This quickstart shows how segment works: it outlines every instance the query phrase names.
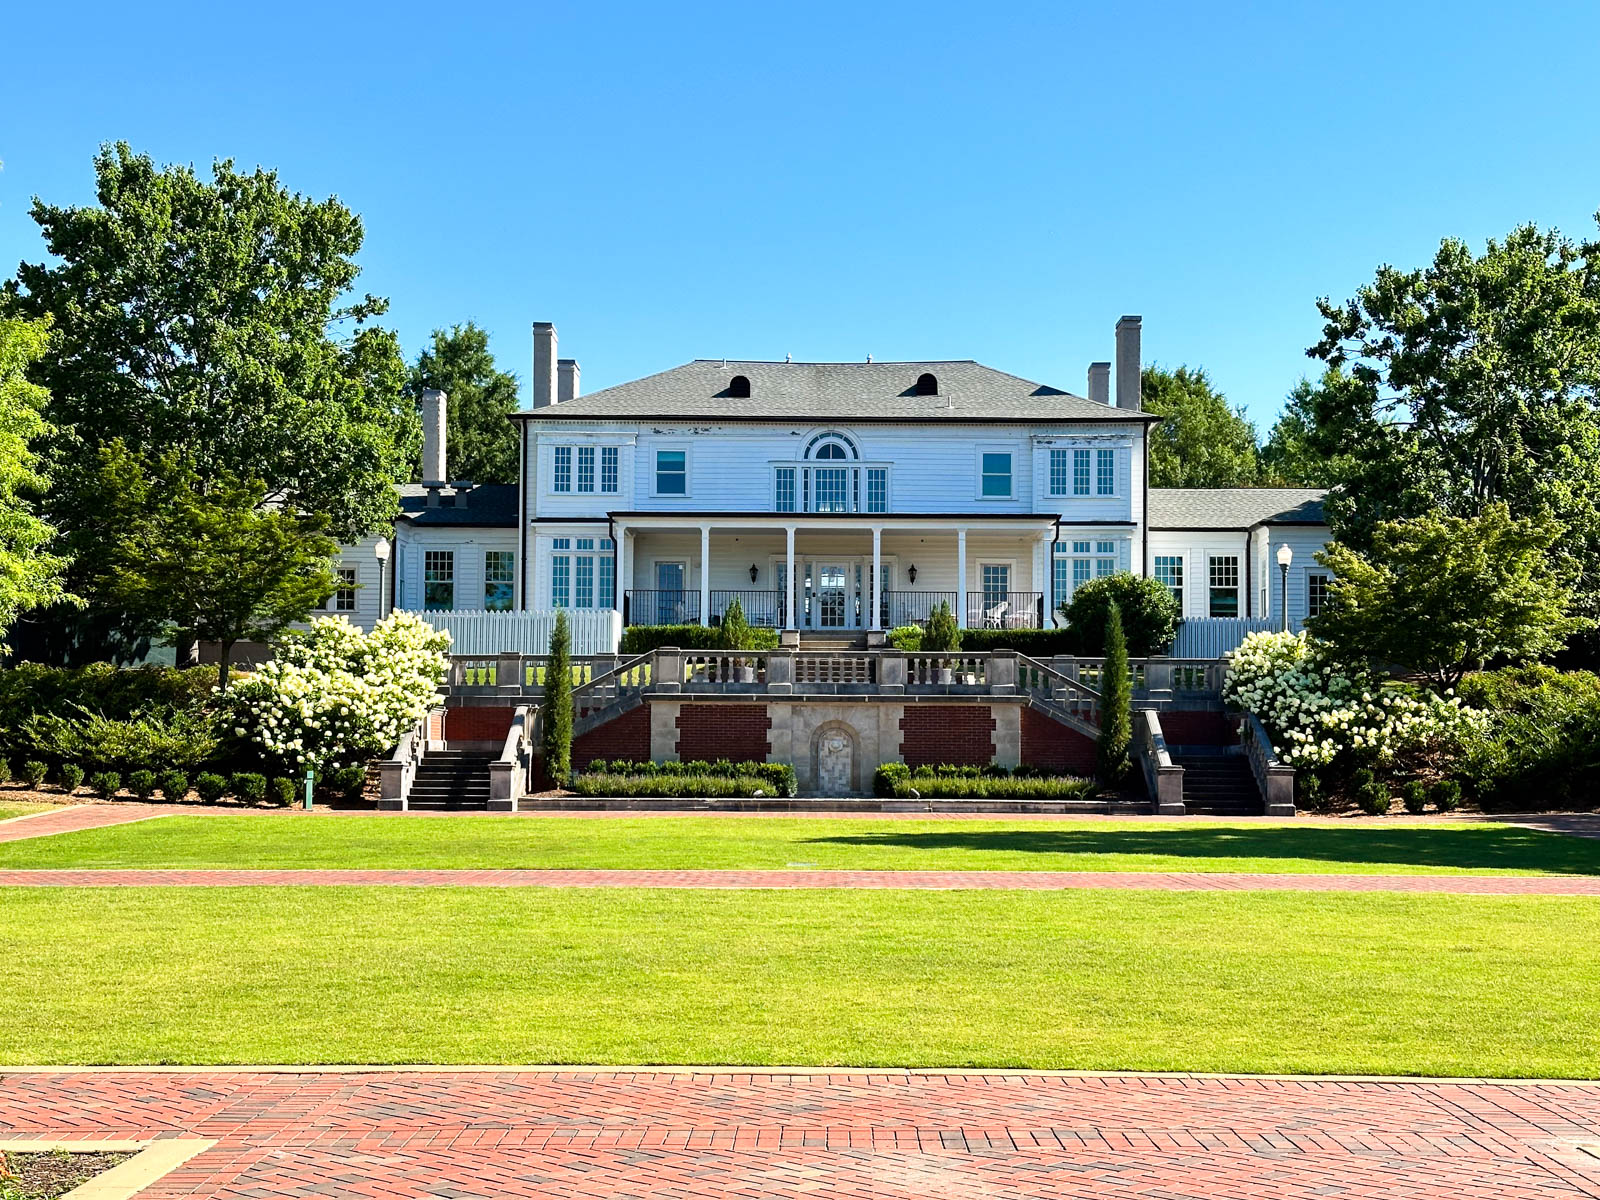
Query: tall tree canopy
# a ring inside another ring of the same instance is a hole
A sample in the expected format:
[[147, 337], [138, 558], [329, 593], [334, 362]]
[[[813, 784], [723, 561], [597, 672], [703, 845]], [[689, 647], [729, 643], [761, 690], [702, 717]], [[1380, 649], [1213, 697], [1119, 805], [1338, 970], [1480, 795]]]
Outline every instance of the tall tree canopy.
[[[409, 375], [407, 392], [416, 399], [424, 389], [437, 389], [447, 393], [447, 466], [449, 477], [487, 483], [516, 483], [518, 478], [518, 434], [509, 416], [518, 409], [517, 382], [515, 375], [498, 369], [489, 348], [487, 332], [472, 322], [433, 332], [431, 346], [421, 351]], [[412, 479], [421, 479], [420, 457], [412, 465]]]
[[31, 444], [49, 431], [41, 413], [47, 399], [44, 389], [26, 380], [25, 371], [45, 353], [49, 333], [45, 323], [0, 318], [0, 633], [10, 626], [21, 611], [60, 599], [63, 560], [46, 551], [55, 531], [35, 513], [36, 503], [45, 485]]
[[1330, 488], [1346, 480], [1351, 470], [1351, 439], [1373, 437], [1378, 431], [1370, 416], [1352, 428], [1348, 418], [1361, 415], [1361, 405], [1349, 405], [1342, 393], [1353, 385], [1349, 377], [1331, 367], [1316, 384], [1303, 377], [1291, 391], [1260, 452], [1261, 481], [1279, 485]]
[[1142, 370], [1141, 392], [1144, 409], [1165, 419], [1150, 431], [1150, 486], [1172, 488], [1212, 488], [1246, 486], [1257, 482], [1258, 471], [1255, 429], [1241, 409], [1230, 408], [1224, 395], [1215, 389], [1202, 368], [1178, 367], [1174, 372], [1151, 366]]
[[1370, 546], [1379, 521], [1435, 513], [1470, 518], [1503, 501], [1514, 518], [1551, 518], [1562, 529], [1549, 552], [1567, 560], [1578, 583], [1580, 608], [1596, 611], [1600, 580], [1600, 242], [1578, 243], [1527, 224], [1475, 255], [1464, 242], [1447, 238], [1428, 267], [1406, 272], [1383, 265], [1372, 282], [1343, 305], [1320, 299], [1324, 337], [1307, 352], [1350, 377], [1321, 416], [1349, 434], [1350, 473], [1328, 506], [1340, 538], [1360, 549]]
[[[409, 474], [420, 435], [414, 411], [402, 394], [406, 371], [394, 333], [368, 323], [387, 309], [386, 301], [369, 295], [351, 299], [363, 233], [360, 219], [336, 199], [317, 201], [291, 192], [266, 170], [243, 173], [221, 160], [205, 181], [190, 166], [161, 167], [119, 143], [96, 156], [97, 205], [58, 207], [36, 199], [32, 209], [54, 263], [23, 264], [8, 291], [9, 307], [28, 317], [54, 316], [55, 335], [33, 374], [51, 392], [47, 416], [57, 431], [49, 446], [53, 463], [83, 462], [100, 446], [119, 438], [146, 464], [165, 456], [206, 478], [217, 470], [263, 481], [265, 500], [326, 517], [333, 535], [348, 541], [383, 527], [396, 511], [393, 484]], [[49, 507], [76, 550], [88, 550], [75, 535], [83, 510], [76, 471], [57, 471]]]

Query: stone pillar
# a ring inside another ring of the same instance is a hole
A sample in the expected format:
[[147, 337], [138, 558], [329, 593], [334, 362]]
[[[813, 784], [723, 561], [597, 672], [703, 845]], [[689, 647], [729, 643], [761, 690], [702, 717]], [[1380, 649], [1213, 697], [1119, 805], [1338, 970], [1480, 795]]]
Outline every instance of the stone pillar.
[[879, 692], [889, 694], [904, 694], [908, 673], [908, 665], [905, 655], [895, 652], [885, 651], [878, 659], [878, 672]]
[[663, 648], [657, 650], [652, 657], [651, 664], [652, 676], [650, 686], [654, 691], [681, 691], [683, 676], [683, 658], [681, 650], [677, 648]]
[[1012, 653], [993, 652], [989, 659], [987, 675], [990, 693], [996, 695], [1011, 695], [1017, 692], [1018, 668], [1016, 655]]
[[796, 599], [796, 567], [795, 548], [796, 530], [794, 526], [788, 526], [786, 530], [786, 576], [787, 596], [785, 630], [791, 631], [797, 629]]
[[710, 529], [708, 525], [700, 525], [700, 623], [704, 626], [710, 626], [710, 564], [709, 560], [710, 540]]
[[882, 593], [881, 564], [881, 541], [882, 529], [875, 526], [872, 530], [872, 574], [870, 630], [881, 630], [881, 597]]
[[682, 705], [676, 701], [651, 701], [648, 705], [650, 720], [650, 755], [653, 762], [674, 761], [678, 758], [678, 718]]
[[548, 407], [558, 401], [559, 390], [558, 385], [557, 334], [552, 322], [534, 322], [532, 327], [533, 333], [533, 357], [532, 402], [534, 408]]
[[769, 652], [767, 659], [767, 692], [772, 693], [787, 694], [793, 691], [794, 661], [792, 653], [780, 650], [776, 652]]
[[967, 586], [967, 530], [960, 527], [957, 531], [957, 610], [956, 615], [958, 627], [963, 629], [967, 628], [967, 609], [968, 605]]

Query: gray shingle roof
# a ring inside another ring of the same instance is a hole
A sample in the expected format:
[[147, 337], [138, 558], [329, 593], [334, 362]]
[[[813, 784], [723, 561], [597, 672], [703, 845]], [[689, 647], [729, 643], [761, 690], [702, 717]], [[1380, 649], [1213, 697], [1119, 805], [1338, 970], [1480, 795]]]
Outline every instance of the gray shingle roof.
[[[1044, 420], [1153, 421], [1148, 414], [1119, 409], [986, 367], [974, 361], [855, 363], [783, 363], [702, 359], [560, 404], [516, 414], [541, 419], [674, 419], [951, 422]], [[925, 372], [938, 380], [938, 395], [917, 394], [917, 380]], [[749, 398], [731, 396], [730, 381], [736, 376], [745, 376], [751, 384]]]
[[420, 484], [411, 483], [398, 486], [401, 511], [399, 519], [418, 526], [491, 527], [517, 527], [517, 486], [502, 484], [478, 484], [465, 491], [458, 491], [451, 507], [427, 507], [427, 489]]
[[1258, 524], [1324, 524], [1325, 520], [1323, 509], [1324, 489], [1291, 488], [1153, 489], [1149, 493], [1149, 528], [1154, 529], [1246, 529]]

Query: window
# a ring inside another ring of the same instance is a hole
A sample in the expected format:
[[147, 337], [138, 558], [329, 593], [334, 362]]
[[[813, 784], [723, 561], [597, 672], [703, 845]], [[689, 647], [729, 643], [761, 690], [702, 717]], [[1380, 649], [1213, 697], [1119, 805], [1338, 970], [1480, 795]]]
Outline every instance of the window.
[[582, 493], [593, 493], [595, 489], [595, 447], [586, 446], [577, 448], [577, 492]]
[[571, 607], [571, 554], [566, 552], [571, 550], [571, 538], [554, 538], [552, 544], [554, 553], [551, 558], [551, 603], [554, 608]]
[[980, 573], [985, 609], [991, 609], [1009, 598], [1009, 564], [980, 563]]
[[1239, 616], [1239, 558], [1235, 555], [1223, 556], [1210, 556], [1209, 561], [1209, 597], [1208, 616], [1230, 618]]
[[1329, 589], [1330, 577], [1326, 574], [1314, 573], [1307, 576], [1307, 617], [1312, 618], [1319, 616], [1327, 609], [1329, 602]]
[[1181, 556], [1167, 556], [1157, 555], [1154, 559], [1154, 575], [1157, 581], [1169, 589], [1177, 603], [1181, 614], [1183, 607], [1183, 576], [1184, 564]]
[[1054, 449], [1050, 450], [1049, 487], [1051, 496], [1064, 496], [1068, 494], [1070, 470], [1070, 451], [1063, 449]]
[[870, 513], [884, 513], [888, 511], [887, 502], [887, 468], [867, 468], [867, 501], [866, 510]]
[[1090, 494], [1090, 451], [1086, 449], [1073, 450], [1073, 495], [1086, 496]]
[[552, 490], [556, 492], [570, 492], [572, 487], [572, 446], [556, 446], [554, 450], [554, 468]]
[[776, 469], [774, 483], [774, 507], [777, 512], [796, 512], [795, 467], [780, 467]]
[[852, 473], [846, 468], [817, 468], [813, 471], [815, 490], [815, 503], [813, 511], [821, 513], [841, 513], [850, 511], [850, 477]]
[[848, 456], [843, 446], [834, 442], [829, 442], [818, 448], [814, 456], [816, 459], [827, 460], [845, 460]]
[[981, 495], [986, 498], [1009, 498], [1012, 494], [1012, 455], [1007, 452], [983, 452], [981, 456]]
[[424, 609], [428, 611], [451, 611], [454, 607], [454, 552], [429, 550], [424, 553]]
[[551, 572], [551, 607], [592, 608], [610, 608], [614, 600], [614, 541], [608, 538], [585, 537], [576, 539], [556, 538], [552, 541]]
[[1077, 588], [1091, 579], [1115, 574], [1118, 566], [1118, 543], [1114, 540], [1078, 540], [1070, 543], [1056, 543], [1054, 548], [1053, 583], [1057, 607], [1067, 603]]
[[600, 489], [602, 493], [617, 493], [619, 489], [619, 452], [617, 447], [601, 447], [601, 476]]
[[613, 556], [613, 542], [609, 539], [600, 539], [599, 552], [596, 558], [597, 578], [594, 600], [594, 608], [611, 608], [616, 600], [615, 591], [615, 560]]
[[1116, 570], [1116, 545], [1114, 541], [1098, 541], [1095, 545], [1094, 573], [1097, 578], [1112, 575]]
[[357, 607], [356, 599], [357, 577], [356, 568], [346, 567], [338, 567], [335, 572], [341, 582], [339, 588], [334, 592], [329, 605], [334, 612], [355, 612]]
[[485, 552], [484, 585], [484, 608], [489, 611], [511, 611], [514, 601], [514, 552], [490, 550]]
[[1115, 451], [1110, 449], [1098, 449], [1096, 453], [1096, 495], [1109, 496], [1115, 494]]
[[661, 495], [687, 495], [687, 479], [686, 450], [657, 450], [656, 455], [656, 494]]

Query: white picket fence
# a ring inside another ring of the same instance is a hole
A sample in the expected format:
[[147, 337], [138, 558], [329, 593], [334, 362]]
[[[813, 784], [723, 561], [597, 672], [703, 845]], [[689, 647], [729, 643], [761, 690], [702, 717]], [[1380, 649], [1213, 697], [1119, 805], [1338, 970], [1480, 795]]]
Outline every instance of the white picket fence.
[[[450, 633], [453, 640], [452, 653], [471, 655], [510, 653], [542, 655], [547, 653], [557, 611], [477, 611], [425, 611], [413, 613], [435, 628]], [[617, 652], [621, 634], [621, 614], [613, 609], [566, 610], [572, 635], [572, 654], [578, 656], [609, 655]]]
[[1184, 620], [1180, 625], [1169, 655], [1174, 658], [1200, 659], [1211, 660], [1232, 652], [1252, 633], [1274, 631], [1280, 627], [1272, 618], [1197, 618]]

